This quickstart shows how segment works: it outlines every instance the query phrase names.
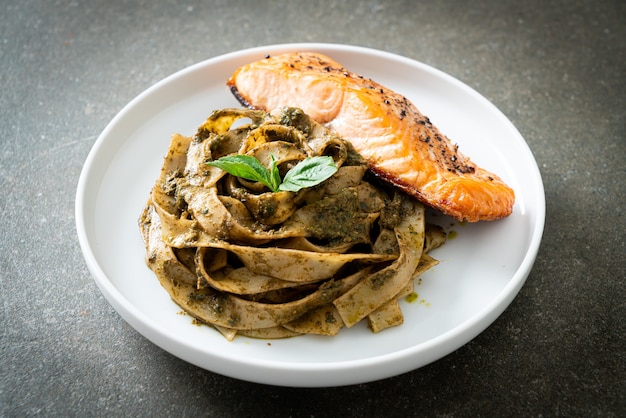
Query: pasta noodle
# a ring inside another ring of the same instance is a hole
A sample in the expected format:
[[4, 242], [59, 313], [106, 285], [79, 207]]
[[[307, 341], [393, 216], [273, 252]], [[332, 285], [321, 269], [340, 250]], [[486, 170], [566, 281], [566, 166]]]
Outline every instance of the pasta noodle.
[[[159, 175], [139, 220], [146, 251], [146, 262], [175, 303], [199, 321], [213, 326], [230, 341], [237, 335], [259, 338], [282, 338], [304, 334], [335, 335], [344, 327], [350, 327], [366, 318], [373, 333], [401, 324], [403, 317], [398, 300], [413, 291], [413, 278], [437, 263], [427, 252], [445, 241], [445, 235], [436, 228], [425, 225], [423, 205], [398, 191], [382, 186], [368, 176], [367, 165], [351, 146], [296, 108], [282, 108], [269, 113], [244, 109], [224, 109], [213, 112], [192, 137], [174, 134]], [[320, 184], [297, 191], [269, 191], [262, 183], [243, 179], [207, 163], [228, 155], [251, 155], [267, 167], [275, 160], [281, 177], [300, 161], [317, 156], [331, 156], [338, 169], [334, 175]]]

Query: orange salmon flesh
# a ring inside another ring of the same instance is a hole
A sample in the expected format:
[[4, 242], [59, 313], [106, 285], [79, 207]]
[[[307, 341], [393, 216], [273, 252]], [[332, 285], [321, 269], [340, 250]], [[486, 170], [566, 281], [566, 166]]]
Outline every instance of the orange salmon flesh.
[[318, 53], [300, 52], [273, 56], [242, 66], [235, 71], [227, 82], [233, 93], [243, 105], [267, 111], [286, 106], [300, 108], [314, 120], [325, 125], [339, 136], [351, 142], [356, 150], [367, 160], [375, 174], [426, 204], [457, 220], [471, 222], [500, 219], [511, 214], [515, 199], [514, 191], [496, 175], [476, 165], [466, 156], [405, 97], [371, 80], [349, 71], [329, 57]]

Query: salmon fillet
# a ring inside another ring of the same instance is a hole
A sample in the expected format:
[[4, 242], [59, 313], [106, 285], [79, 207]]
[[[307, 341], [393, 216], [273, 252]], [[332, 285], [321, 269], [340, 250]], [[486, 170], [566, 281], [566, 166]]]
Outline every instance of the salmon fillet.
[[243, 105], [267, 111], [286, 106], [300, 108], [314, 120], [325, 125], [339, 136], [351, 142], [356, 150], [366, 159], [375, 174], [426, 204], [458, 220], [471, 222], [500, 219], [511, 214], [515, 199], [514, 191], [496, 175], [478, 166], [467, 157], [405, 97], [371, 80], [349, 71], [329, 57], [317, 53], [301, 52], [273, 56], [242, 66], [235, 71], [227, 82], [233, 93]]

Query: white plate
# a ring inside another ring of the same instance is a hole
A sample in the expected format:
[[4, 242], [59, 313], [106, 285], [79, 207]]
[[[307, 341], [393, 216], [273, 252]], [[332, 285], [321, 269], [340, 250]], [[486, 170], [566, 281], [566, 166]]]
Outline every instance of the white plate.
[[[542, 182], [537, 165], [525, 141], [505, 116], [481, 95], [454, 78], [419, 62], [388, 53], [359, 47], [325, 44], [289, 44], [254, 48], [213, 58], [180, 71], [151, 87], [126, 106], [103, 131], [89, 154], [80, 177], [76, 199], [76, 218], [79, 241], [87, 264], [100, 290], [121, 316], [142, 335], [174, 355], [200, 367], [235, 378], [275, 385], [311, 387], [347, 385], [382, 379], [418, 368], [443, 357], [471, 340], [493, 322], [516, 296], [530, 272], [539, 247], [545, 221], [545, 202]], [[425, 274], [417, 287], [418, 301], [402, 305], [406, 323], [373, 335], [364, 324], [343, 330], [334, 338], [307, 336], [281, 340], [258, 340], [240, 337], [229, 343], [211, 327], [196, 325], [173, 303], [144, 262], [144, 250], [137, 224], [137, 220], [159, 171], [172, 133], [192, 135], [213, 109], [239, 106], [224, 83], [238, 66], [260, 59], [265, 55], [297, 50], [311, 50], [329, 55], [354, 72], [363, 74], [406, 96], [477, 163], [500, 175], [517, 192], [513, 215], [504, 220], [466, 225], [453, 224], [446, 216], [437, 219], [459, 235], [432, 254], [442, 263]]]

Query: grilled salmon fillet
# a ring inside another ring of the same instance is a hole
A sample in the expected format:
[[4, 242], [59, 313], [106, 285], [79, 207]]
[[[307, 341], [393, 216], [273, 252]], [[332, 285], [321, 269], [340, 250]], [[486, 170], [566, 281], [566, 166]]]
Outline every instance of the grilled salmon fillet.
[[316, 121], [323, 124], [341, 137], [351, 142], [356, 150], [367, 160], [374, 173], [426, 204], [458, 220], [471, 222], [500, 219], [511, 214], [515, 199], [514, 191], [496, 175], [478, 166], [467, 157], [405, 97], [371, 80], [349, 71], [329, 57], [318, 53], [300, 52], [273, 56], [242, 66], [235, 71], [227, 82], [233, 93], [243, 105], [268, 111], [285, 106], [298, 107]]

